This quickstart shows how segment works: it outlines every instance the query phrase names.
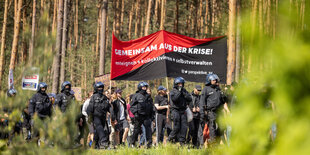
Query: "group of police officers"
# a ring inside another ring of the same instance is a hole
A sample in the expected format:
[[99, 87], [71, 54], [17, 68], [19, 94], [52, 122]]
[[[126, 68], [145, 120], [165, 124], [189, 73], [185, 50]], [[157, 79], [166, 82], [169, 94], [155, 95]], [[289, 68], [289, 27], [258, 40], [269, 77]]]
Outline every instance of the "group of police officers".
[[[101, 149], [105, 149], [109, 148], [110, 137], [109, 118], [113, 125], [120, 126], [120, 128], [129, 128], [128, 119], [130, 119], [130, 123], [133, 127], [133, 134], [127, 138], [129, 147], [135, 147], [139, 136], [142, 132], [142, 125], [145, 129], [146, 147], [149, 148], [152, 146], [152, 136], [154, 129], [156, 132], [156, 144], [163, 142], [165, 130], [167, 131], [168, 141], [172, 143], [180, 142], [180, 145], [184, 145], [188, 142], [192, 141], [192, 145], [198, 149], [204, 143], [203, 132], [206, 124], [209, 130], [209, 136], [208, 143], [212, 144], [216, 142], [219, 135], [216, 121], [218, 110], [226, 104], [226, 98], [219, 86], [219, 77], [215, 74], [207, 74], [205, 86], [202, 91], [201, 86], [197, 85], [192, 93], [188, 92], [185, 87], [185, 80], [181, 76], [174, 79], [173, 89], [169, 92], [165, 87], [159, 85], [154, 103], [150, 93], [147, 92], [149, 86], [147, 82], [140, 82], [137, 87], [137, 91], [130, 96], [130, 108], [126, 110], [126, 101], [123, 99], [117, 101], [121, 104], [112, 104], [111, 97], [104, 94], [104, 84], [101, 82], [95, 82], [93, 93], [86, 108], [86, 121], [90, 124], [94, 131], [95, 137], [94, 139], [96, 148]], [[25, 110], [28, 116], [26, 121], [30, 123], [35, 114], [42, 120], [52, 115], [52, 104], [47, 93], [47, 84], [43, 82], [38, 84], [38, 92], [30, 99], [28, 109]], [[67, 109], [75, 98], [71, 90], [71, 83], [67, 81], [61, 85], [61, 93], [57, 94], [55, 98], [55, 103], [59, 108], [61, 112], [65, 113]], [[12, 89], [8, 91], [8, 96], [14, 96], [17, 92]], [[189, 112], [194, 117], [189, 123], [188, 121]], [[131, 112], [133, 117], [129, 118], [127, 110]], [[153, 121], [155, 121], [155, 129], [153, 126]], [[31, 139], [31, 137], [26, 138]]]

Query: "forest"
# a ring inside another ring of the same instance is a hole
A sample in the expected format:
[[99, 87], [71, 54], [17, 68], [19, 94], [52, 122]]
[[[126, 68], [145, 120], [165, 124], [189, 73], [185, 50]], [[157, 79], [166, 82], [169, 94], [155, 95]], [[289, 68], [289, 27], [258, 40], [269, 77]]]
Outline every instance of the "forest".
[[[59, 93], [61, 84], [65, 81], [70, 81], [73, 87], [81, 87], [83, 98], [92, 90], [95, 77], [111, 73], [111, 63], [112, 33], [121, 41], [133, 40], [163, 30], [199, 39], [221, 36], [227, 36], [228, 53], [227, 62], [227, 81], [222, 82], [230, 86], [232, 82], [239, 82], [239, 87], [235, 90], [238, 97], [238, 102], [232, 110], [232, 115], [219, 118], [222, 126], [230, 125], [233, 130], [230, 145], [208, 149], [192, 150], [171, 145], [147, 150], [125, 148], [118, 150], [97, 152], [93, 150], [73, 150], [67, 149], [75, 133], [74, 122], [76, 110], [66, 114], [68, 119], [57, 118], [49, 120], [50, 128], [43, 127], [41, 131], [48, 131], [45, 135], [55, 142], [55, 148], [39, 147], [32, 143], [24, 143], [20, 140], [9, 147], [0, 139], [0, 152], [17, 154], [26, 149], [25, 154], [47, 153], [48, 154], [75, 153], [166, 154], [266, 154], [309, 154], [309, 128], [310, 76], [309, 71], [310, 61], [310, 2], [306, 0], [0, 0], [0, 32], [1, 36], [0, 67], [0, 98], [1, 106], [8, 105], [16, 108], [10, 117], [13, 122], [20, 119], [19, 113], [34, 92], [21, 89], [23, 75], [27, 73], [38, 73], [41, 81], [47, 82], [48, 92]], [[135, 92], [138, 81], [123, 81], [117, 81], [115, 86], [123, 90], [125, 95]], [[162, 78], [147, 81], [155, 94], [158, 85], [163, 85], [171, 89], [174, 78]], [[7, 99], [6, 93], [9, 88], [8, 83], [10, 71], [14, 74], [14, 86], [18, 92], [15, 100]], [[271, 143], [268, 134], [271, 126], [275, 121], [277, 125], [277, 140]], [[272, 112], [265, 109], [263, 104], [268, 100], [272, 100], [276, 106], [276, 110]], [[192, 90], [196, 84], [203, 84], [194, 82], [187, 82], [188, 90]], [[60, 116], [60, 112], [56, 112], [54, 116]], [[57, 135], [52, 131], [62, 131]], [[38, 149], [29, 150], [30, 146]], [[43, 126], [40, 122], [37, 126]]]

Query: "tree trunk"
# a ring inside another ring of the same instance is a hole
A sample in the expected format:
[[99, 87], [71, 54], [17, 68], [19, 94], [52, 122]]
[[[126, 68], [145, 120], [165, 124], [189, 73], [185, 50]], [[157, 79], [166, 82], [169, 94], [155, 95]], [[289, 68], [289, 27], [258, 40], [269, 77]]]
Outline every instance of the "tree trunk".
[[146, 22], [144, 34], [145, 36], [148, 35], [149, 25], [151, 18], [150, 20], [151, 13], [152, 1], [154, 0], [149, 0], [148, 3], [147, 13]]
[[228, 43], [228, 58], [227, 75], [227, 84], [229, 85], [233, 82], [234, 78], [235, 62], [236, 42], [235, 44], [236, 30], [236, 1], [238, 0], [229, 0], [229, 18]]
[[14, 17], [16, 20], [16, 16], [18, 8], [18, 0], [14, 0]]
[[41, 0], [41, 2], [40, 15], [42, 16], [44, 12], [44, 8], [45, 0]]
[[251, 18], [252, 22], [252, 38], [254, 36], [256, 24], [257, 9], [257, 0], [254, 0], [253, 4], [252, 13], [252, 20]]
[[178, 29], [179, 19], [179, 0], [176, 0], [176, 8], [175, 13], [174, 28], [174, 32], [177, 33], [178, 33]]
[[186, 19], [187, 21], [186, 20], [186, 25], [187, 35], [190, 36], [191, 29], [190, 31], [190, 29], [191, 25], [190, 27], [191, 23], [190, 25], [191, 21], [191, 6], [189, 0], [187, 0], [186, 7], [187, 10], [189, 10], [189, 14]]
[[19, 7], [14, 9], [18, 12], [14, 13], [16, 14], [15, 18], [14, 29], [14, 33], [12, 47], [11, 58], [10, 62], [10, 66], [9, 68], [13, 70], [15, 69], [15, 67], [16, 55], [18, 47], [19, 33], [21, 17], [21, 12], [23, 0], [19, 0], [18, 3], [19, 4], [14, 6], [16, 6]]
[[[5, 58], [4, 60], [5, 54], [5, 50], [6, 30], [7, 21], [8, 5], [8, 1], [10, 0], [5, 0], [4, 13], [3, 25], [2, 29], [1, 42], [1, 47], [0, 62], [0, 82], [2, 81], [3, 73], [4, 64], [5, 62], [4, 63]], [[0, 90], [2, 89], [1, 86], [3, 85], [0, 85]]]
[[[140, 14], [141, 14], [140, 19], [140, 23], [141, 23], [139, 28], [140, 32], [140, 33], [139, 37], [143, 37], [144, 33], [144, 29], [145, 31], [144, 26], [144, 17], [145, 17], [147, 13], [142, 11], [145, 11], [141, 9]], [[148, 8], [147, 3], [145, 0], [144, 2], [142, 0], [141, 5], [143, 9], [144, 7], [146, 12], [147, 10], [147, 6]], [[143, 2], [144, 3], [144, 5], [146, 6], [143, 6]]]
[[58, 0], [54, 0], [53, 16], [52, 29], [52, 34], [54, 34], [56, 26], [57, 11], [57, 8]]
[[196, 32], [197, 20], [197, 11], [195, 7], [194, 9], [194, 5], [192, 2], [191, 4], [190, 7], [191, 5], [190, 11], [192, 15], [190, 16], [192, 16], [191, 20], [192, 18], [191, 23], [191, 32], [193, 32], [192, 38], [193, 36], [195, 39], [196, 35], [197, 30]]
[[203, 2], [202, 1], [204, 0], [199, 0], [199, 19], [200, 17], [199, 21], [200, 23], [199, 27], [199, 31], [200, 35], [199, 35], [202, 39], [204, 30], [203, 27], [203, 22], [204, 24], [203, 19], [203, 13], [202, 15], [203, 9]]
[[113, 19], [114, 17], [113, 23], [113, 27], [112, 32], [115, 33], [116, 27], [117, 13], [117, 8], [116, 10], [117, 6], [117, 3], [116, 5], [117, 0], [113, 0], [112, 6], [113, 5], [114, 14]]
[[[85, 0], [84, 3], [83, 9], [82, 12], [82, 17], [81, 17], [84, 22], [86, 12], [87, 4], [88, 4], [88, 0]], [[83, 45], [84, 30], [82, 27], [80, 30], [79, 40], [79, 44], [82, 45]]]
[[273, 22], [274, 23], [273, 26], [273, 31], [274, 29], [273, 33], [273, 37], [275, 40], [276, 36], [277, 22], [276, 21], [278, 17], [278, 0], [275, 0], [275, 10], [274, 17], [275, 15]]
[[160, 30], [164, 30], [165, 15], [165, 6], [166, 0], [161, 0], [161, 17], [160, 26]]
[[110, 34], [109, 31], [109, 17], [107, 12], [106, 26], [106, 33], [107, 35], [104, 37], [106, 37], [105, 50], [106, 51], [107, 51], [109, 43], [109, 39], [110, 41], [109, 37], [110, 35], [107, 34]]
[[210, 6], [210, 0], [207, 0], [205, 1], [206, 5], [205, 20], [205, 37], [209, 36], [210, 31], [209, 27], [210, 17], [210, 9], [211, 11]]
[[125, 6], [123, 5], [125, 5], [124, 0], [122, 0], [121, 3], [121, 10], [120, 23], [120, 32], [122, 35], [123, 37], [123, 27], [124, 13]]
[[28, 47], [26, 39], [26, 30], [28, 26], [26, 14], [26, 8], [28, 7], [24, 7], [22, 13], [23, 11], [22, 24], [23, 22], [22, 37], [22, 45], [20, 58], [20, 62], [25, 62], [27, 58], [27, 49]]
[[235, 77], [235, 81], [238, 82], [239, 82], [240, 76], [240, 72], [241, 72], [240, 70], [241, 56], [240, 57], [241, 53], [241, 4], [240, 0], [239, 0], [236, 5], [237, 5], [237, 14], [236, 27], [237, 25], [236, 30], [236, 64]]
[[63, 4], [64, 4], [63, 0], [59, 0], [58, 8], [57, 19], [57, 30], [56, 43], [54, 59], [54, 71], [53, 78], [52, 93], [58, 93], [59, 86], [60, 68], [60, 59], [62, 39], [62, 35], [63, 17]]
[[305, 4], [306, 6], [305, 2], [306, 4], [305, 0], [302, 0], [301, 3], [300, 17], [301, 19], [301, 30], [304, 31], [304, 26], [305, 28], [304, 23], [305, 9]]
[[36, 0], [33, 0], [33, 6], [32, 21], [32, 30], [30, 43], [29, 48], [29, 64], [32, 65], [33, 52], [34, 44], [35, 31], [36, 17]]
[[213, 36], [215, 32], [215, 19], [216, 5], [216, 0], [212, 0], [212, 10], [211, 25], [211, 36]]
[[98, 57], [99, 59], [99, 48], [100, 34], [101, 19], [101, 6], [99, 3], [98, 7], [99, 5], [98, 12], [98, 16], [97, 25], [97, 29], [96, 44], [95, 58], [97, 63], [99, 61]]
[[259, 0], [259, 34], [263, 34], [263, 0]]
[[[78, 48], [79, 34], [79, 24], [78, 26], [79, 12], [78, 14], [79, 10], [78, 8], [79, 4], [79, 0], [76, 0], [75, 2], [75, 6], [73, 7], [74, 13], [75, 14], [74, 17], [74, 27], [73, 31], [74, 39], [74, 48], [72, 52], [72, 61], [78, 63], [77, 60], [78, 62], [77, 53]], [[78, 83], [77, 82], [77, 78], [76, 78], [78, 74], [76, 73], [77, 71], [77, 69], [74, 65], [73, 72], [74, 72], [73, 75], [72, 79], [74, 80], [70, 81], [74, 84]]]
[[267, 15], [266, 30], [268, 35], [270, 35], [271, 25], [270, 27], [271, 23], [270, 25], [271, 22], [271, 18], [270, 20], [271, 16], [270, 12], [271, 8], [271, 0], [267, 0]]
[[108, 4], [108, 0], [103, 0], [103, 2], [101, 6], [101, 22], [100, 39], [100, 54], [99, 71], [99, 75], [103, 75], [105, 72], [105, 51], [106, 35], [106, 24]]
[[138, 0], [136, 1], [136, 5], [135, 10], [136, 8], [135, 16], [136, 20], [135, 25], [135, 29], [134, 34], [136, 39], [139, 35], [138, 32], [138, 27], [140, 24], [140, 13], [141, 13], [140, 9], [141, 11], [140, 6], [140, 0]]
[[114, 35], [118, 38], [119, 38], [120, 30], [120, 0], [116, 0], [116, 9], [115, 7], [116, 11], [116, 17], [115, 30]]
[[159, 9], [159, 1], [161, 0], [155, 0], [154, 16], [154, 19], [153, 30], [156, 30], [156, 28], [159, 22], [159, 19], [157, 18], [161, 17], [157, 14], [159, 14], [158, 7]]
[[65, 81], [65, 77], [66, 59], [65, 60], [66, 56], [67, 40], [67, 32], [68, 26], [67, 22], [68, 18], [68, 0], [64, 0], [64, 12], [63, 21], [62, 38], [62, 42], [61, 59], [61, 66], [60, 79], [60, 83], [63, 83]]
[[132, 22], [133, 15], [134, 13], [133, 14], [134, 10], [134, 5], [136, 4], [133, 3], [130, 11], [129, 16], [128, 31], [128, 40], [131, 40], [132, 37], [131, 36]]

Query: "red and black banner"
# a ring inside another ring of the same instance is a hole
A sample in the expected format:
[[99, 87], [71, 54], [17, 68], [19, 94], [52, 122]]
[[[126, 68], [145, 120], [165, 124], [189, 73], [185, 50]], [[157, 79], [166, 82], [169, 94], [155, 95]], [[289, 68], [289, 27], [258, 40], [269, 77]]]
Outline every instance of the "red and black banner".
[[131, 80], [136, 81], [145, 80], [149, 80], [166, 77], [183, 77], [186, 81], [201, 82], [205, 82], [207, 73], [216, 73], [221, 79], [221, 81], [226, 82], [227, 62], [227, 41], [226, 37], [218, 37], [202, 39], [196, 39], [162, 30], [138, 39], [127, 41], [119, 41], [113, 34], [112, 49], [111, 72], [111, 80]]

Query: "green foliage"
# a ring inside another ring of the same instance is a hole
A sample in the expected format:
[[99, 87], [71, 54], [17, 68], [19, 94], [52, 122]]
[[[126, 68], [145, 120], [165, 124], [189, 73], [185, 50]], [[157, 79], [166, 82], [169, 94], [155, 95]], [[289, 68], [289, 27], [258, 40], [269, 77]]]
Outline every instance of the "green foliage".
[[[247, 52], [247, 58], [251, 57], [253, 61], [251, 65], [252, 71], [245, 75], [237, 92], [237, 96], [238, 102], [232, 112], [232, 117], [227, 119], [233, 130], [231, 145], [228, 149], [228, 154], [307, 154], [310, 152], [309, 145], [309, 120], [310, 98], [309, 93], [310, 87], [309, 83], [310, 77], [309, 71], [310, 67], [310, 47], [308, 43], [309, 31], [308, 27], [303, 32], [301, 27], [297, 27], [300, 21], [296, 17], [296, 10], [292, 9], [290, 13], [288, 10], [289, 2], [284, 0], [279, 6], [279, 14], [277, 22], [277, 34], [274, 38], [267, 34], [258, 30], [258, 28], [249, 26], [250, 20], [249, 16], [243, 17], [244, 43], [248, 47]], [[277, 136], [275, 141], [271, 142], [270, 134], [271, 126], [274, 122], [277, 127]], [[275, 109], [271, 110], [265, 106], [268, 101], [275, 103]], [[306, 27], [309, 25], [309, 16], [306, 16], [305, 23], [302, 27]], [[254, 34], [252, 33], [254, 28]]]

